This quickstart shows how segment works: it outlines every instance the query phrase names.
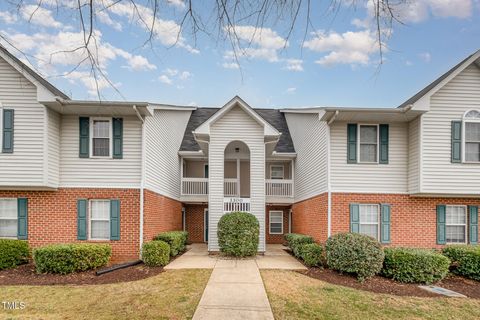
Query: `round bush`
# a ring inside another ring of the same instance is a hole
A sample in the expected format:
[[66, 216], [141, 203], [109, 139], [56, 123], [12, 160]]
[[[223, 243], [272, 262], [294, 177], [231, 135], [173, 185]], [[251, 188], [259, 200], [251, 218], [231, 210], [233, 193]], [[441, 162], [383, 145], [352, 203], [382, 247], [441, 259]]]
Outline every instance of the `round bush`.
[[428, 284], [442, 280], [449, 273], [450, 260], [446, 257], [432, 250], [425, 249], [405, 248], [385, 248], [384, 251], [385, 255], [384, 266], [382, 270], [382, 274], [397, 281], [408, 283], [426, 283]]
[[356, 275], [360, 282], [379, 273], [382, 268], [384, 257], [384, 253], [382, 247], [378, 241], [368, 236], [354, 233], [342, 233], [333, 236], [328, 239], [326, 243], [326, 249], [327, 263], [330, 268], [342, 272], [350, 273]]
[[184, 231], [170, 231], [168, 232], [164, 232], [157, 235], [154, 239], [155, 240], [161, 240], [167, 242], [169, 245], [171, 250], [170, 255], [173, 257], [184, 251], [186, 247], [186, 244], [188, 236], [188, 232]]
[[50, 245], [34, 249], [33, 254], [37, 272], [40, 273], [53, 273], [66, 274], [74, 272], [84, 271], [97, 268], [104, 266], [109, 262], [111, 255], [111, 247], [107, 244], [96, 244], [79, 243], [75, 244], [60, 244]]
[[15, 266], [28, 262], [29, 254], [29, 247], [26, 241], [11, 239], [0, 239], [0, 270], [17, 267]]
[[169, 263], [170, 253], [170, 248], [169, 244], [163, 241], [159, 240], [155, 240], [142, 244], [142, 259], [145, 265], [152, 267], [159, 266], [164, 266]]
[[251, 256], [256, 254], [258, 250], [259, 234], [259, 222], [255, 216], [246, 212], [231, 212], [233, 213], [228, 213], [222, 216], [218, 224], [218, 230], [217, 232], [220, 251], [227, 255], [239, 257]]
[[310, 236], [304, 235], [302, 234], [290, 233], [285, 235], [285, 238], [287, 242], [288, 247], [289, 246], [293, 253], [297, 258], [301, 258], [300, 253], [300, 248], [305, 244], [309, 244], [314, 243], [314, 239]]
[[442, 253], [452, 261], [454, 265], [453, 272], [456, 274], [475, 280], [480, 281], [480, 245], [453, 245], [443, 248]]
[[314, 243], [307, 243], [309, 244], [305, 244], [301, 245], [299, 250], [300, 252], [300, 257], [304, 262], [306, 266], [311, 267], [318, 266], [322, 266], [324, 258], [324, 250], [322, 246], [318, 244]]

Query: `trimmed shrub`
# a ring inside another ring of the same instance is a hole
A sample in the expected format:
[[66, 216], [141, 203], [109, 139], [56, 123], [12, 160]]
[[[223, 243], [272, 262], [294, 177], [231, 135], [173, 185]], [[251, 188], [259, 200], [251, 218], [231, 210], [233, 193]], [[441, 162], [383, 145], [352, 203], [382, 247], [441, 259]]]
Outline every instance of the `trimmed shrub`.
[[299, 249], [300, 254], [300, 258], [304, 261], [305, 265], [309, 267], [319, 266], [320, 268], [323, 264], [324, 258], [324, 249], [321, 245], [314, 243], [309, 243], [307, 244], [302, 244]]
[[305, 235], [301, 234], [291, 233], [285, 235], [285, 238], [287, 242], [287, 244], [290, 248], [295, 256], [300, 259], [300, 249], [302, 245], [314, 243], [314, 239], [310, 236]]
[[246, 212], [231, 212], [233, 213], [228, 213], [222, 216], [218, 224], [218, 229], [217, 233], [220, 250], [227, 255], [239, 257], [251, 256], [256, 254], [258, 250], [259, 234], [259, 222], [255, 216]]
[[106, 265], [110, 259], [112, 250], [109, 244], [103, 244], [80, 243], [76, 244], [60, 244], [50, 245], [34, 249], [33, 254], [37, 273], [52, 273], [65, 274], [99, 268]]
[[0, 239], [0, 270], [12, 268], [16, 267], [18, 265], [28, 262], [29, 254], [29, 247], [27, 241], [18, 240], [14, 239]]
[[167, 232], [164, 232], [157, 235], [154, 239], [155, 240], [160, 240], [166, 242], [170, 247], [170, 255], [173, 257], [184, 251], [186, 247], [187, 237], [188, 239], [188, 233], [185, 231], [171, 231]]
[[159, 240], [155, 240], [142, 244], [142, 259], [145, 265], [152, 267], [159, 266], [165, 266], [169, 261], [170, 257], [171, 249], [168, 243], [164, 241]]
[[385, 248], [384, 251], [385, 255], [384, 264], [381, 274], [394, 280], [406, 283], [426, 283], [428, 284], [442, 280], [449, 273], [450, 260], [441, 254], [432, 250], [425, 249], [405, 248]]
[[451, 245], [443, 248], [442, 253], [452, 261], [453, 265], [453, 273], [475, 280], [480, 281], [480, 245]]
[[384, 253], [382, 247], [379, 242], [371, 237], [365, 235], [353, 233], [340, 233], [329, 238], [326, 243], [326, 249], [327, 263], [329, 267], [335, 270], [356, 275], [358, 280], [362, 281], [379, 273], [382, 268], [384, 257]]

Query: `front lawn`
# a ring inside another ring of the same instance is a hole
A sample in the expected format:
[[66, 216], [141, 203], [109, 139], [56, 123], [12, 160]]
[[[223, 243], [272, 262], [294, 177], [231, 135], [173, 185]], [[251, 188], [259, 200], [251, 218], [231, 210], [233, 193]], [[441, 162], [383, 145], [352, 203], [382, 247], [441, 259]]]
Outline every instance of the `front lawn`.
[[[122, 319], [182, 319], [191, 318], [200, 299], [209, 278], [211, 270], [202, 270], [173, 270], [164, 272], [156, 276], [142, 280], [108, 285], [74, 286], [0, 286], [0, 319]], [[3, 301], [25, 302], [26, 306], [24, 310], [4, 310]]]
[[401, 297], [383, 294], [377, 294], [329, 284], [292, 271], [264, 270], [261, 272], [274, 315], [276, 319], [465, 319], [480, 319], [480, 300], [472, 299], [458, 299], [438, 297], [433, 298]]

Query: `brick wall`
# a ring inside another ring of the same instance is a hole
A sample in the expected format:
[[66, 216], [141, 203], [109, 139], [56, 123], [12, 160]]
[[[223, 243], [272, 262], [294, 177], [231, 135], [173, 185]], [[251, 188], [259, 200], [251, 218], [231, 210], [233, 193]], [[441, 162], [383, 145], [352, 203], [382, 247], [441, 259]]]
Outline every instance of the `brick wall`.
[[292, 205], [292, 232], [306, 234], [313, 236], [316, 241], [323, 242], [327, 240], [327, 211], [328, 203], [327, 192], [314, 197], [310, 198]]
[[[101, 189], [79, 188], [65, 188], [54, 191], [0, 191], [0, 197], [28, 198], [28, 241], [32, 248], [48, 244], [57, 243], [87, 242], [102, 243], [109, 243], [112, 247], [113, 254], [112, 261], [122, 261], [138, 259], [139, 255], [139, 189]], [[120, 213], [120, 241], [77, 241], [77, 199], [119, 199], [121, 204]]]
[[[265, 219], [265, 225], [266, 243], [269, 244], [281, 244], [285, 242], [284, 239], [284, 234], [288, 233], [289, 229], [289, 225], [288, 214], [290, 207], [280, 206], [274, 206], [268, 205], [270, 206], [266, 206]], [[270, 234], [269, 231], [269, 213], [271, 210], [274, 211], [282, 211], [283, 213], [283, 234]]]
[[185, 204], [186, 218], [186, 229], [189, 234], [189, 242], [198, 243], [204, 243], [204, 209], [209, 207], [205, 204], [200, 205], [196, 204]]
[[144, 190], [144, 241], [152, 240], [159, 232], [167, 231], [182, 230], [182, 203], [178, 201], [165, 196], [161, 195], [149, 190]]

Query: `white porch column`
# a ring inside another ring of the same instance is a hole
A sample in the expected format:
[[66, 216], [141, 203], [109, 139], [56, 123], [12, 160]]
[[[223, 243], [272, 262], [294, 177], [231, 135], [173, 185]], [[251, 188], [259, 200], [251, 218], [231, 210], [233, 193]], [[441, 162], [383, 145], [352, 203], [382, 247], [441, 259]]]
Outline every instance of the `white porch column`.
[[237, 158], [236, 164], [236, 168], [237, 186], [237, 197], [239, 197], [241, 196], [240, 185], [240, 158]]

